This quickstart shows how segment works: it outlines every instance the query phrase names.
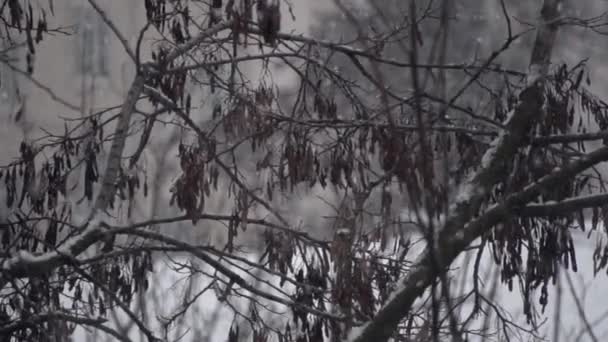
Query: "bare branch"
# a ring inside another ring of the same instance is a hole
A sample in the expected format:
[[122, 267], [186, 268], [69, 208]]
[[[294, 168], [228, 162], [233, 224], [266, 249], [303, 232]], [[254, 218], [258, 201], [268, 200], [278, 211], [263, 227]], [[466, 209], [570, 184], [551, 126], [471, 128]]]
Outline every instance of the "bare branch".
[[114, 23], [100, 6], [96, 2], [95, 0], [88, 0], [89, 4], [95, 9], [102, 19], [108, 26], [113, 32], [117, 38], [121, 43], [125, 51], [133, 61], [136, 64], [140, 63], [137, 59], [136, 55], [131, 48], [127, 40], [124, 36], [118, 29]]
[[[476, 219], [472, 219], [479, 210], [484, 199], [491, 190], [492, 186], [505, 177], [505, 165], [526, 141], [535, 118], [541, 112], [543, 95], [540, 88], [548, 70], [548, 66], [558, 26], [553, 24], [560, 1], [546, 0], [543, 9], [543, 22], [538, 29], [537, 38], [530, 65], [527, 87], [520, 95], [520, 102], [507, 119], [506, 125], [508, 129], [500, 134], [493, 142], [482, 158], [480, 170], [472, 174], [464, 186], [461, 195], [450, 209], [449, 216], [440, 231], [435, 246], [427, 247], [417, 263], [416, 269], [403, 279], [392, 297], [370, 322], [361, 329], [353, 333], [352, 340], [357, 342], [370, 341], [386, 341], [390, 337], [400, 321], [407, 315], [415, 299], [424, 293], [426, 289], [462, 251], [465, 247], [497, 223], [497, 219], [506, 216], [509, 207], [523, 200], [530, 201], [537, 195], [539, 181], [522, 192], [507, 197], [505, 204], [497, 205]], [[545, 178], [545, 183], [555, 182], [556, 175], [567, 176], [575, 172], [579, 172], [593, 165], [580, 161], [562, 171], [552, 174], [553, 178]], [[591, 154], [601, 161], [608, 157], [608, 147]]]
[[560, 201], [551, 201], [540, 204], [530, 204], [520, 209], [518, 214], [527, 217], [550, 216], [566, 216], [574, 212], [577, 212], [583, 209], [598, 207], [608, 204], [608, 194], [595, 194], [593, 195], [583, 196], [565, 199]]

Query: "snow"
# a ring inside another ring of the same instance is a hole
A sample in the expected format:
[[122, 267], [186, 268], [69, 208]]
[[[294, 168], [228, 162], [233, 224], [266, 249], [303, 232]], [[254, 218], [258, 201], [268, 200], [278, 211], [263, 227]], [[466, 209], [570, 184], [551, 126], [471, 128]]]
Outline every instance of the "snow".
[[495, 155], [497, 148], [504, 138], [504, 133], [501, 133], [501, 135], [490, 143], [490, 145], [486, 152], [484, 154], [481, 161], [481, 167], [485, 169], [489, 167], [491, 162], [494, 160]]
[[17, 258], [23, 262], [34, 262], [35, 260], [35, 256], [31, 253], [27, 251], [23, 250], [21, 250], [17, 252]]
[[385, 305], [393, 301], [399, 294], [405, 290], [405, 288], [404, 284], [402, 280], [401, 279], [398, 283], [396, 288], [391, 292], [387, 298]]
[[543, 65], [539, 64], [534, 64], [530, 65], [528, 74], [526, 78], [526, 87], [530, 87], [534, 85], [537, 82], [541, 80], [543, 73]]
[[457, 203], [452, 205], [452, 207], [450, 211], [452, 212], [456, 209], [456, 204], [462, 203], [469, 201], [471, 197], [472, 197], [474, 192], [474, 188], [472, 182], [473, 181], [468, 181], [467, 183], [463, 185], [459, 191], [457, 196], [456, 197], [456, 202]]
[[348, 228], [340, 228], [342, 229], [338, 229], [336, 234], [339, 236], [347, 236], [351, 234], [351, 230]]
[[[486, 168], [490, 166], [490, 164], [494, 158], [497, 148], [502, 145], [505, 138], [507, 132], [503, 130], [500, 132], [499, 136], [494, 139], [490, 144], [489, 148], [487, 150], [484, 154], [481, 161], [481, 167]], [[507, 123], [511, 121], [515, 113], [514, 108], [512, 110], [508, 112], [505, 121], [503, 121]]]
[[74, 246], [81, 244], [86, 237], [94, 233], [101, 228], [102, 220], [101, 222], [99, 211], [92, 215], [92, 217], [86, 229], [85, 229], [79, 234], [69, 239], [63, 244], [56, 249], [58, 250], [36, 255], [24, 250], [19, 250], [14, 257], [6, 259], [2, 264], [2, 268], [5, 270], [24, 264], [43, 266], [55, 259], [67, 256], [73, 256], [72, 250]]
[[355, 327], [351, 328], [351, 330], [348, 335], [346, 341], [349, 342], [355, 341], [361, 334], [365, 329], [369, 323], [370, 322], [367, 322], [362, 325], [357, 327]]

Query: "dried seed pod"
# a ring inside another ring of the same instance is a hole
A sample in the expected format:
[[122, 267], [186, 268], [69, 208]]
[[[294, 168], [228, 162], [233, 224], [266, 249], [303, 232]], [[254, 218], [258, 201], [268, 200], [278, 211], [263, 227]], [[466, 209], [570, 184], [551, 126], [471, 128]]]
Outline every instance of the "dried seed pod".
[[280, 30], [281, 21], [280, 6], [280, 0], [258, 0], [256, 10], [257, 8], [257, 17], [258, 25], [264, 39], [265, 43], [271, 46], [276, 46], [276, 41], [277, 35]]

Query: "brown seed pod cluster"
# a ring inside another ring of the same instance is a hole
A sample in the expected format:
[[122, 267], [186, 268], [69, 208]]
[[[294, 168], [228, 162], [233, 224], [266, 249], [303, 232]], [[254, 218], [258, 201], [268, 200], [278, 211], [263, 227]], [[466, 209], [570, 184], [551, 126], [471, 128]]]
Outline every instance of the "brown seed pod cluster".
[[250, 137], [252, 150], [255, 152], [258, 146], [264, 142], [274, 134], [274, 124], [271, 109], [274, 99], [271, 89], [261, 87], [253, 93], [253, 98], [244, 96], [235, 99], [223, 117], [216, 115], [215, 118], [220, 118], [223, 125], [225, 134], [232, 139], [238, 139], [246, 136]]
[[[315, 94], [313, 101], [313, 110], [319, 114], [319, 119], [337, 119], [337, 105], [335, 99], [326, 97], [321, 94], [318, 90]], [[319, 89], [319, 83], [316, 88]]]
[[[238, 0], [238, 4], [235, 4], [235, 0], [229, 0], [226, 6], [226, 16], [228, 20], [232, 20], [232, 32], [234, 36], [234, 44], [235, 46], [242, 41], [244, 46], [247, 46], [248, 32], [248, 28], [253, 19], [253, 14], [254, 0]], [[245, 38], [241, 40], [241, 36]]]
[[205, 197], [210, 195], [211, 188], [217, 189], [217, 184], [219, 176], [218, 170], [214, 167], [208, 164], [215, 152], [215, 147], [211, 144], [205, 147], [199, 146], [188, 146], [184, 144], [180, 144], [178, 149], [180, 162], [181, 174], [174, 184], [171, 190], [172, 193], [170, 201], [171, 205], [175, 204], [181, 210], [185, 211], [188, 215], [192, 216], [193, 223], [197, 222], [197, 214], [201, 213], [204, 207]]
[[[6, 28], [16, 28], [19, 33], [25, 33], [26, 42], [28, 48], [26, 54], [26, 69], [29, 74], [32, 74], [34, 70], [35, 56], [36, 54], [35, 45], [42, 41], [45, 33], [48, 33], [48, 28], [47, 15], [45, 10], [41, 8], [39, 9], [39, 13], [35, 14], [31, 3], [27, 3], [27, 9], [24, 9], [20, 0], [8, 0], [5, 4], [8, 8], [10, 23], [4, 21]], [[9, 33], [8, 40], [13, 41]], [[39, 18], [36, 21], [35, 17]]]
[[[584, 230], [589, 224], [582, 211], [571, 214], [556, 216], [528, 218], [516, 217], [508, 220], [491, 232], [487, 237], [495, 262], [501, 266], [501, 280], [512, 290], [514, 281], [521, 280], [523, 285], [524, 312], [528, 320], [532, 320], [534, 315], [533, 304], [535, 291], [540, 293], [539, 301], [543, 309], [548, 302], [548, 286], [555, 282], [560, 267], [577, 269], [577, 261], [570, 229], [576, 226]], [[533, 137], [543, 138], [576, 131], [585, 134], [584, 116], [602, 126], [608, 127], [608, 106], [589, 94], [581, 85], [583, 79], [590, 80], [582, 64], [570, 69], [563, 65], [558, 67], [553, 80], [546, 83], [537, 101], [544, 101], [543, 110], [540, 114], [540, 118], [531, 129]], [[505, 195], [520, 190], [527, 185], [552, 172], [557, 167], [569, 163], [569, 156], [560, 152], [568, 150], [568, 144], [563, 144], [560, 148], [548, 149], [541, 145], [520, 151], [511, 162], [512, 173], [496, 185], [489, 202], [499, 203]], [[540, 191], [539, 201], [560, 201], [566, 198], [575, 197], [582, 192], [593, 191], [589, 174], [582, 174]], [[591, 224], [594, 230], [601, 217], [600, 208], [593, 208]], [[608, 255], [598, 247], [594, 258], [595, 266], [601, 265], [602, 255]], [[574, 119], [577, 106], [582, 113], [578, 122]], [[529, 256], [526, 263], [522, 260], [521, 254], [527, 250]], [[576, 142], [580, 150], [585, 151], [585, 142]]]
[[[324, 311], [331, 307], [339, 306], [339, 312], [360, 321], [371, 318], [387, 298], [406, 269], [395, 260], [379, 258], [370, 251], [371, 240], [356, 238], [347, 228], [338, 230], [331, 246], [319, 246], [313, 250], [301, 248], [299, 239], [293, 239], [282, 233], [265, 232], [265, 250], [260, 260], [272, 270], [284, 275], [279, 285], [283, 286], [288, 278], [295, 287], [292, 297], [294, 302], [291, 308], [293, 321], [287, 323], [279, 338], [289, 339], [298, 336], [311, 341], [330, 335], [343, 337], [349, 330], [348, 322], [344, 325], [326, 317], [313, 316], [304, 308], [311, 308]], [[403, 259], [409, 250], [409, 244], [396, 241], [393, 252]], [[294, 257], [303, 262], [301, 267], [293, 268]]]
[[276, 46], [277, 35], [281, 27], [281, 21], [280, 0], [257, 0], [256, 8], [258, 25], [265, 43], [271, 46]]
[[[154, 88], [158, 88], [161, 92], [175, 103], [181, 104], [183, 106], [189, 107], [190, 99], [190, 95], [186, 93], [186, 86], [187, 72], [184, 70], [180, 70], [170, 73], [165, 73], [164, 71], [185, 65], [185, 62], [178, 63], [174, 61], [166, 62], [167, 50], [161, 47], [156, 52], [152, 51], [152, 59], [159, 67], [159, 72], [154, 74], [147, 82], [148, 85]], [[156, 106], [158, 104], [156, 100], [151, 99], [152, 104]]]

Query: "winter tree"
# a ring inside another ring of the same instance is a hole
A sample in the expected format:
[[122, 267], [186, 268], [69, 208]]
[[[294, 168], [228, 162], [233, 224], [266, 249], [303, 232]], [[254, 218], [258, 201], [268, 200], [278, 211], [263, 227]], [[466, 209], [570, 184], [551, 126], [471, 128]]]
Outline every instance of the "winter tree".
[[[2, 186], [0, 332], [3, 341], [64, 341], [79, 334], [93, 339], [159, 341], [383, 341], [560, 339], [557, 328], [551, 337], [540, 329], [545, 318], [561, 321], [544, 310], [562, 286], [561, 275], [576, 272], [580, 264], [591, 264], [599, 282], [608, 264], [605, 224], [608, 205], [602, 163], [608, 160], [608, 105], [595, 93], [592, 60], [568, 52], [603, 42], [607, 18], [601, 4], [556, 0], [520, 1], [364, 1], [302, 2], [317, 8], [310, 32], [289, 28], [302, 19], [295, 0], [149, 0], [134, 2], [5, 0], [1, 7], [2, 80], [12, 124], [24, 131], [18, 149], [8, 151], [1, 169]], [[65, 85], [39, 81], [55, 58], [71, 65], [61, 77], [75, 89], [76, 101], [64, 98]], [[514, 321], [494, 294], [517, 291], [526, 321]], [[577, 258], [579, 231], [596, 244], [592, 260]], [[73, 50], [50, 53], [49, 39], [75, 42]], [[62, 120], [59, 126], [36, 125], [40, 115]], [[585, 321], [583, 335], [597, 341], [592, 322]], [[479, 261], [488, 254], [490, 277], [483, 277]], [[42, 95], [58, 106], [35, 107]]]

